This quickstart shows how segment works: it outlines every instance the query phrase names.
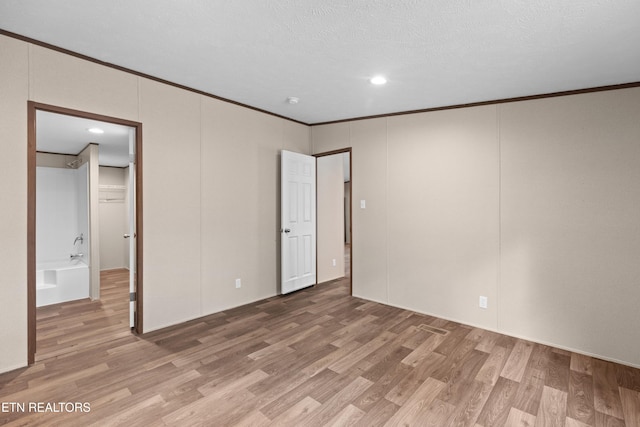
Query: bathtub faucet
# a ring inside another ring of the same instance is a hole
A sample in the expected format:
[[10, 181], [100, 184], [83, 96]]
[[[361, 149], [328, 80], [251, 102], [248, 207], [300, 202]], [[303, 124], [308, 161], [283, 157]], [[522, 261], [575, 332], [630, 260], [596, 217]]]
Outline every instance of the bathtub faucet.
[[82, 252], [77, 254], [70, 254], [70, 258], [71, 260], [76, 259], [82, 258], [83, 256]]
[[83, 244], [83, 233], [81, 233], [80, 236], [76, 237], [73, 244], [75, 245], [76, 242], [80, 241], [81, 244]]

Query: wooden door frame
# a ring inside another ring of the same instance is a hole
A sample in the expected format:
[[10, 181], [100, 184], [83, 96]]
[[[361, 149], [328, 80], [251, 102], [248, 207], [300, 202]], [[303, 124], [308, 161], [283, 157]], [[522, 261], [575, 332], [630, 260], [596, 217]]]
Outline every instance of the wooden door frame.
[[[353, 207], [352, 203], [353, 193], [353, 189], [352, 185], [353, 181], [352, 158], [353, 158], [352, 147], [340, 149], [314, 154], [313, 157], [317, 158], [340, 154], [349, 153], [349, 162], [350, 180], [351, 190], [349, 196], [349, 220], [350, 224], [349, 231], [349, 239], [351, 243], [349, 248], [350, 258], [349, 275], [350, 273], [349, 290], [350, 295], [353, 295], [352, 288], [353, 290], [353, 236], [352, 232], [353, 226]], [[317, 231], [317, 213], [316, 216], [316, 275], [318, 270], [317, 262], [318, 256], [317, 257], [318, 252], [317, 248], [319, 235]], [[317, 175], [318, 169], [316, 164], [316, 213], [318, 209], [317, 196]], [[316, 285], [317, 283], [317, 277], [316, 279]]]
[[28, 100], [27, 105], [28, 112], [27, 117], [28, 126], [27, 139], [27, 176], [27, 300], [28, 346], [28, 365], [35, 363], [36, 343], [36, 146], [36, 111], [43, 111], [122, 125], [135, 128], [136, 132], [135, 190], [136, 228], [136, 272], [137, 276], [136, 287], [136, 324], [132, 331], [137, 334], [142, 334], [143, 330], [143, 231], [142, 178], [142, 123], [41, 103]]

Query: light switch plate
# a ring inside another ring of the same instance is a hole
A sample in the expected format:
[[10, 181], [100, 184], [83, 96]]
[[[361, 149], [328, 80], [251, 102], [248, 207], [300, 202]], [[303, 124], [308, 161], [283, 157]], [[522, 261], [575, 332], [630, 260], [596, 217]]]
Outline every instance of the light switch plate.
[[479, 307], [485, 309], [488, 307], [488, 298], [485, 296], [480, 296], [479, 299]]

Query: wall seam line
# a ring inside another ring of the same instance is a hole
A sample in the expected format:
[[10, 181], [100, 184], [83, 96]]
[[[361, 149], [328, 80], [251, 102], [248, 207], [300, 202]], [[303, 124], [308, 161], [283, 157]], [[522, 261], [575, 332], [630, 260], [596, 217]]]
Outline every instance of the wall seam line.
[[500, 105], [496, 105], [496, 128], [498, 157], [498, 254], [497, 265], [496, 302], [496, 324], [495, 326], [496, 330], [500, 330], [500, 294], [502, 279], [501, 275], [502, 271], [501, 269], [502, 261], [502, 162], [500, 117], [501, 113], [501, 109]]
[[386, 297], [387, 303], [390, 303], [390, 297], [389, 299], [390, 289], [389, 257], [389, 239], [390, 235], [389, 230], [389, 136], [388, 125], [389, 119], [388, 116], [385, 120], [385, 169], [385, 206], [386, 238], [386, 255], [385, 259], [386, 267]]
[[27, 45], [27, 72], [28, 76], [27, 81], [28, 91], [27, 89], [28, 95], [28, 100], [33, 100], [32, 93], [32, 46], [29, 42]]
[[204, 316], [203, 285], [203, 235], [202, 231], [203, 203], [203, 148], [203, 99], [201, 95], [199, 98], [199, 157], [200, 161], [199, 180], [199, 252], [199, 292], [200, 296], [199, 300], [200, 310], [200, 316]]

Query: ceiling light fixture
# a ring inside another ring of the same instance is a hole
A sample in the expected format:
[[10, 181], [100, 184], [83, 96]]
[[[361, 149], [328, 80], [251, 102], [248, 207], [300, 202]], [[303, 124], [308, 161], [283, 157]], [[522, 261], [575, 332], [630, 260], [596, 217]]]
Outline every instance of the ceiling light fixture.
[[379, 75], [373, 77], [369, 80], [371, 84], [378, 85], [383, 85], [387, 83], [387, 79], [383, 76]]
[[294, 105], [292, 104], [297, 104], [299, 102], [299, 98], [297, 97], [288, 97], [287, 100], [288, 103]]
[[96, 127], [87, 129], [89, 132], [96, 134], [103, 134], [104, 132], [105, 131], [99, 128]]

